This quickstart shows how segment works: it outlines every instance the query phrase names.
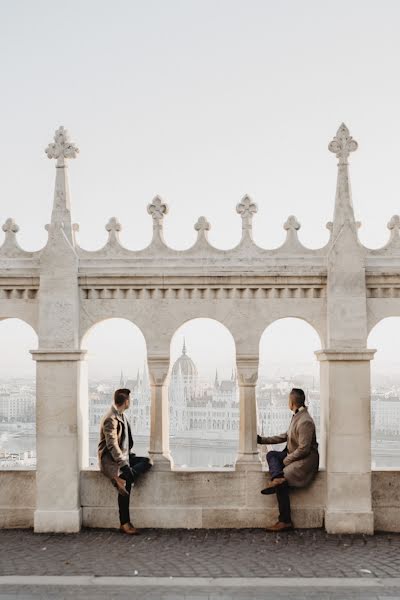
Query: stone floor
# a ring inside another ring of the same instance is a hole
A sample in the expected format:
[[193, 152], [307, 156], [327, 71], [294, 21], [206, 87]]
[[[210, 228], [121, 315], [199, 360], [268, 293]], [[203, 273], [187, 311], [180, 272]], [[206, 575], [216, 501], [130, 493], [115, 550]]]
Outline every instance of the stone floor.
[[[283, 534], [270, 534], [260, 530], [143, 530], [140, 536], [132, 537], [120, 534], [118, 530], [97, 530], [89, 529], [77, 534], [35, 534], [29, 530], [4, 530], [0, 532], [0, 599], [54, 599], [69, 598], [106, 599], [139, 598], [145, 600], [259, 600], [279, 600], [289, 598], [317, 600], [375, 599], [400, 600], [400, 534], [377, 534], [373, 536], [331, 536], [320, 530], [299, 530]], [[100, 585], [100, 581], [107, 577], [128, 578], [123, 585], [111, 584]], [[90, 582], [84, 585], [75, 576], [86, 577]], [[45, 584], [43, 576], [59, 576]], [[30, 580], [32, 576], [41, 576], [37, 582]]]

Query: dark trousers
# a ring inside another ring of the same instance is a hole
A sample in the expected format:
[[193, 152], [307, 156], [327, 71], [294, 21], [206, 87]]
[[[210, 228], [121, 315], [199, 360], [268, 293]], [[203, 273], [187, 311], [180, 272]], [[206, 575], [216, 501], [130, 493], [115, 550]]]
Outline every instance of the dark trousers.
[[130, 522], [130, 511], [129, 507], [131, 487], [132, 487], [132, 482], [137, 480], [139, 476], [148, 471], [152, 466], [148, 457], [139, 457], [130, 453], [129, 458], [130, 466], [134, 472], [133, 475], [133, 479], [126, 479], [126, 489], [129, 495], [125, 497], [118, 493], [119, 516], [121, 525]]
[[[290, 523], [291, 521], [291, 511], [289, 493], [289, 489], [287, 484], [283, 484], [278, 487], [276, 491], [279, 509], [279, 522]], [[286, 448], [282, 451], [271, 451], [267, 453], [266, 458], [268, 463], [271, 480], [285, 476], [284, 475], [283, 471], [284, 467], [283, 459], [287, 456], [287, 450]]]

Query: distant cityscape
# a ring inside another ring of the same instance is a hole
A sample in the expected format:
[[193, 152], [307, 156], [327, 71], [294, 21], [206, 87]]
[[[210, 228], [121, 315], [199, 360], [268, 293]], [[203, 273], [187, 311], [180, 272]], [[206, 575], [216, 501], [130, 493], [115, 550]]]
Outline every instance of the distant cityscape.
[[[239, 393], [236, 373], [233, 366], [229, 377], [221, 377], [217, 369], [212, 379], [200, 375], [196, 365], [191, 359], [184, 341], [181, 355], [173, 365], [170, 378], [169, 393], [170, 445], [175, 467], [233, 467], [237, 452], [239, 432]], [[14, 379], [0, 381], [0, 469], [35, 468], [36, 462], [35, 412], [35, 381], [31, 378]], [[117, 387], [128, 387], [131, 391], [131, 406], [127, 414], [135, 438], [135, 450], [137, 454], [147, 453], [150, 427], [150, 387], [146, 364], [131, 379], [122, 372], [117, 376], [89, 382], [89, 466], [97, 467], [96, 453], [100, 421], [111, 404], [113, 390]], [[308, 407], [315, 421], [319, 436], [320, 407], [319, 380], [306, 372], [290, 377], [269, 377], [261, 374], [257, 386], [258, 430], [261, 435], [272, 435], [286, 430], [290, 420], [287, 399], [291, 387], [303, 387], [306, 393]], [[400, 381], [395, 377], [381, 377], [372, 388], [371, 419], [372, 425], [372, 464], [374, 468], [396, 467], [400, 466]]]

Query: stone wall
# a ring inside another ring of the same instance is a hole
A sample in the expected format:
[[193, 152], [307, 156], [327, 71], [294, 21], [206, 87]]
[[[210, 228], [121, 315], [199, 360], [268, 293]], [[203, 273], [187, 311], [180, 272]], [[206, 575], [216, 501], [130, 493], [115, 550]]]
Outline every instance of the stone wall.
[[[238, 472], [230, 471], [161, 471], [149, 473], [134, 489], [131, 507], [134, 523], [141, 528], [153, 527], [166, 528], [263, 528], [275, 522], [277, 517], [276, 498], [272, 496], [263, 496], [259, 493], [266, 481], [267, 473], [243, 471]], [[24, 528], [33, 527], [33, 515], [35, 508], [35, 471], [2, 471], [0, 475], [0, 528]], [[116, 492], [107, 479], [95, 469], [81, 471], [81, 492], [84, 527], [112, 528], [118, 526], [118, 513]], [[376, 531], [400, 531], [400, 471], [376, 471], [372, 474], [373, 508]], [[324, 471], [320, 471], [315, 481], [308, 489], [292, 491], [292, 511], [294, 525], [301, 528], [323, 528], [326, 497], [326, 475]]]

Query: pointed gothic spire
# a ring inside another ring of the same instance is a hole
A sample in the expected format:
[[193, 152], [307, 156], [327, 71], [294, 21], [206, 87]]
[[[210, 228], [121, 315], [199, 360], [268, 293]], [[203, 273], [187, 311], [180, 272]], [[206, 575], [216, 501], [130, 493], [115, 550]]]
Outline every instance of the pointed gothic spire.
[[186, 349], [186, 345], [185, 336], [183, 339], [183, 342], [182, 355], [186, 355], [187, 351]]
[[74, 238], [72, 229], [70, 203], [70, 197], [67, 170], [67, 164], [66, 159], [74, 159], [79, 151], [76, 145], [71, 142], [68, 133], [61, 125], [56, 131], [54, 137], [54, 141], [48, 145], [45, 151], [49, 159], [56, 159], [56, 175], [54, 197], [51, 219], [51, 226], [63, 229], [66, 236], [72, 245], [74, 245]]
[[120, 379], [120, 387], [123, 388], [125, 384], [124, 380], [123, 371], [121, 368]]
[[219, 383], [218, 376], [218, 372], [216, 368], [215, 379], [215, 380], [214, 384], [216, 388], [218, 387]]
[[338, 159], [338, 174], [333, 223], [327, 226], [332, 230], [333, 238], [335, 239], [343, 225], [347, 221], [352, 225], [357, 226], [355, 219], [351, 195], [351, 191], [348, 164], [348, 158], [350, 153], [356, 151], [358, 147], [358, 143], [352, 138], [346, 125], [342, 123], [337, 131], [336, 135], [329, 144], [328, 149], [335, 154]]

